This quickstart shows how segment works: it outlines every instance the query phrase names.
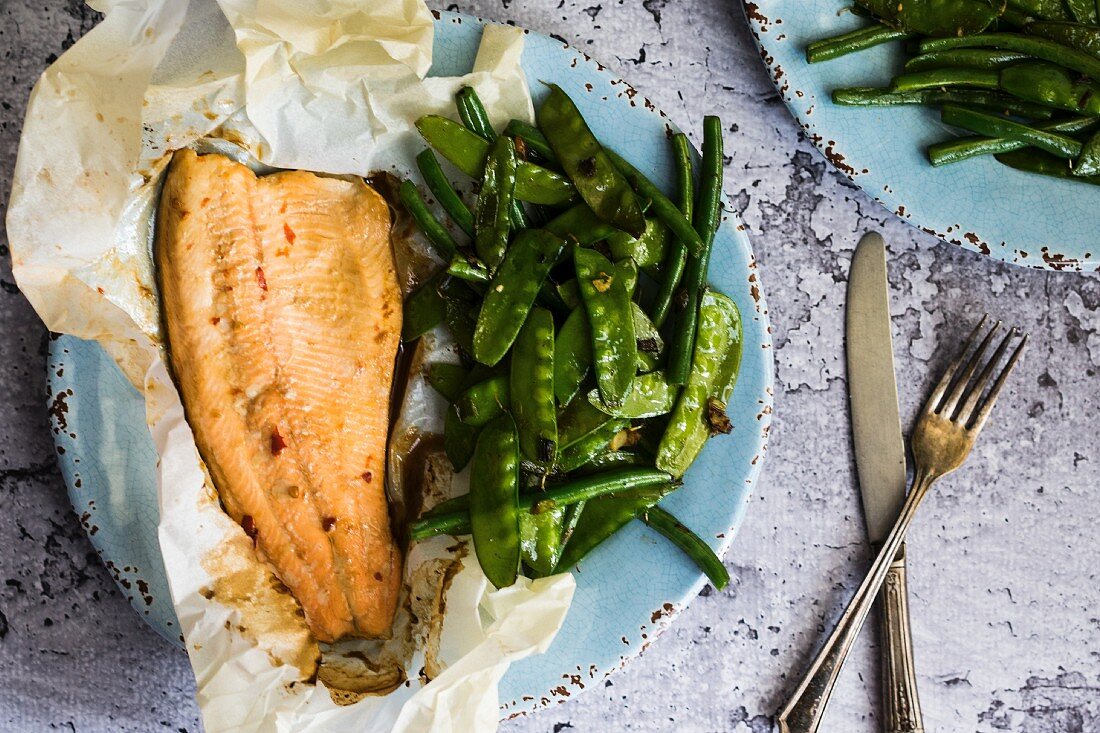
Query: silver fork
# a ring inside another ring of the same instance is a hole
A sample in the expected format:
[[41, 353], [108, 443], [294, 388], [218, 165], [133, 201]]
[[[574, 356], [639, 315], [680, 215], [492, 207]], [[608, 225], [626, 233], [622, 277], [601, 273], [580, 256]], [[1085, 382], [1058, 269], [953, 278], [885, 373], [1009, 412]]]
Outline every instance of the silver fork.
[[778, 719], [781, 733], [812, 733], [818, 729], [830, 695], [842, 665], [866, 619], [918, 507], [935, 481], [958, 468], [969, 454], [977, 436], [983, 427], [1004, 384], [1030, 338], [1025, 333], [983, 400], [982, 394], [1018, 329], [1011, 328], [975, 379], [975, 374], [1000, 324], [996, 322], [967, 360], [963, 360], [983, 329], [987, 318], [983, 317], [966, 342], [959, 356], [949, 365], [921, 411], [911, 439], [916, 467], [913, 484], [898, 518], [867, 575], [836, 626]]

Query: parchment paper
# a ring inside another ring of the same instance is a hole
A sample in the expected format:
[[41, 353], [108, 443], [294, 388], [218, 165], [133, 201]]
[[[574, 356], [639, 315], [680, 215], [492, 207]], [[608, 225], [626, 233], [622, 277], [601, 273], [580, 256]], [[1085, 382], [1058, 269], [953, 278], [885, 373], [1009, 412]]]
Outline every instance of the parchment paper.
[[[321, 683], [312, 683], [317, 647], [302, 622], [289, 622], [294, 602], [278, 592], [272, 570], [256, 556], [244, 532], [223, 513], [207, 478], [162, 355], [150, 222], [160, 180], [171, 152], [213, 135], [243, 149], [261, 165], [364, 176], [381, 168], [415, 176], [412, 159], [421, 147], [411, 123], [428, 111], [453, 116], [453, 94], [463, 83], [477, 87], [495, 122], [533, 116], [520, 61], [524, 36], [509, 26], [487, 26], [473, 71], [463, 78], [426, 78], [432, 55], [433, 17], [421, 0], [100, 0], [88, 3], [107, 17], [49, 67], [31, 94], [15, 174], [7, 222], [15, 273], [22, 290], [50, 329], [99, 341], [146, 398], [148, 423], [159, 455], [160, 543], [173, 599], [198, 684], [198, 699], [207, 731], [492, 731], [498, 718], [497, 684], [512, 660], [547, 649], [565, 616], [575, 585], [568, 574], [494, 591], [471, 559], [447, 582], [445, 622], [435, 635], [440, 673], [425, 686], [418, 676], [427, 650], [418, 648], [408, 660], [407, 681], [392, 692], [340, 707]], [[406, 574], [443, 563], [454, 551], [453, 543], [440, 538], [412, 549]]]

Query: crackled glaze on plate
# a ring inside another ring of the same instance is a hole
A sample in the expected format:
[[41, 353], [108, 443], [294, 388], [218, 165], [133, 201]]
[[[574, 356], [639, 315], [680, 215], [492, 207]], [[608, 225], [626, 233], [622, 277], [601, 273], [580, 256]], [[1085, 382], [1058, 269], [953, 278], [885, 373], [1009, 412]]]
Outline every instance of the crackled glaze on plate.
[[[143, 401], [97, 344], [63, 336], [50, 344], [49, 374], [53, 420], [61, 465], [73, 504], [92, 541], [138, 612], [167, 639], [180, 642], [157, 544], [156, 454], [145, 427]], [[707, 580], [676, 548], [637, 521], [595, 550], [576, 570], [577, 592], [565, 624], [547, 653], [514, 664], [501, 682], [500, 698], [504, 717], [521, 714], [554, 702], [562, 702], [616, 670], [644, 648], [700, 590]], [[710, 276], [712, 285], [736, 300], [743, 316], [745, 344], [742, 370], [728, 410], [735, 426], [732, 434], [712, 441], [686, 476], [684, 487], [662, 502], [722, 554], [728, 548], [741, 521], [749, 495], [763, 461], [772, 408], [773, 364], [766, 309], [755, 261], [741, 220], [728, 209], [715, 240]], [[528, 32], [522, 61], [537, 104], [546, 91], [541, 81], [559, 83], [576, 101], [597, 135], [658, 180], [673, 181], [673, 164], [665, 138], [672, 124], [629, 85], [610, 76], [601, 65], [559, 41]], [[433, 75], [458, 75], [470, 69], [480, 37], [480, 20], [447, 12], [437, 19]]]
[[887, 86], [903, 64], [904, 52], [900, 43], [887, 44], [826, 62], [809, 65], [803, 56], [807, 43], [857, 28], [867, 22], [847, 11], [851, 0], [742, 0], [745, 13], [777, 90], [810, 139], [833, 165], [877, 201], [910, 224], [953, 244], [1021, 266], [1058, 270], [1097, 270], [1100, 266], [1100, 241], [1094, 221], [1100, 195], [1098, 187], [1015, 171], [986, 156], [936, 169], [924, 156], [927, 146], [960, 133], [940, 121], [936, 110], [918, 106], [883, 108], [844, 107], [830, 103], [832, 89], [850, 86]]

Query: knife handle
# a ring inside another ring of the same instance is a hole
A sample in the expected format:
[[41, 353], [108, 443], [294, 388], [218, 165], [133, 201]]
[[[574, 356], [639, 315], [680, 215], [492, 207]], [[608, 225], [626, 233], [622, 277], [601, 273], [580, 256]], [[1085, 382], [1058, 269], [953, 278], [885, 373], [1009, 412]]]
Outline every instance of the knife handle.
[[883, 660], [884, 730], [888, 733], [924, 733], [924, 729], [919, 700], [913, 655], [906, 574], [905, 545], [903, 544], [888, 571], [880, 594]]

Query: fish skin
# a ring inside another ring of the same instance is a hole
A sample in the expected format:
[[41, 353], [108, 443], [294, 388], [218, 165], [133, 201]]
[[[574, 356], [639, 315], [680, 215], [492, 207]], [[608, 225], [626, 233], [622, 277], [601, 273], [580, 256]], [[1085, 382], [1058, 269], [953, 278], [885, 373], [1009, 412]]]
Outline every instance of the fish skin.
[[292, 170], [262, 177], [223, 156], [181, 150], [171, 163], [159, 206], [155, 254], [171, 366], [196, 443], [228, 514], [243, 527], [302, 607], [309, 628], [320, 641], [388, 635], [401, 586], [402, 556], [392, 533], [384, 486], [391, 384], [400, 335], [402, 299], [389, 238], [390, 218], [388, 204], [368, 184]]

